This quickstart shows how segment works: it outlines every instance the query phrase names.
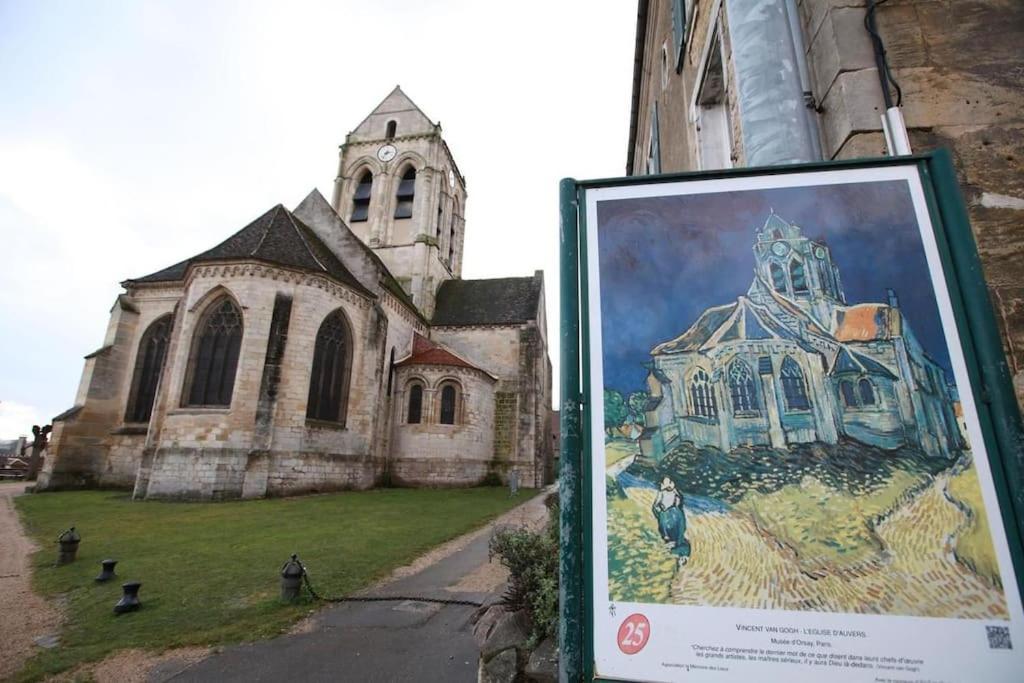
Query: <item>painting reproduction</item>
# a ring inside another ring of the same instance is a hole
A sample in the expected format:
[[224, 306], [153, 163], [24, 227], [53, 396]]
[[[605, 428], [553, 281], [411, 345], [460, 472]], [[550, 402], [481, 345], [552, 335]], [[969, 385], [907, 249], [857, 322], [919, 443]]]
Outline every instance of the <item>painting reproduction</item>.
[[936, 289], [937, 250], [906, 180], [834, 175], [828, 182], [748, 183], [746, 187], [667, 192], [651, 185], [642, 196], [600, 199], [590, 219], [597, 246], [589, 261], [597, 273], [600, 353], [604, 512], [608, 602], [1003, 621], [1010, 619], [1005, 584], [1014, 577], [992, 527], [999, 515], [975, 415], [958, 342], [947, 293]]

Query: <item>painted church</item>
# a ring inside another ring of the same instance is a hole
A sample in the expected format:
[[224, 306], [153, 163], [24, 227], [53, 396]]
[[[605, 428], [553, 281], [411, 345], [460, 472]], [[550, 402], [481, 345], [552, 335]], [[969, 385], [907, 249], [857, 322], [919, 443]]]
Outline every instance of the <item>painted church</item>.
[[708, 308], [682, 335], [653, 347], [646, 384], [650, 395], [641, 443], [642, 454], [657, 459], [680, 442], [716, 447], [725, 453], [741, 446], [768, 446], [781, 449], [791, 444], [813, 442], [835, 444], [843, 437], [889, 450], [907, 446], [935, 457], [952, 458], [966, 445], [955, 414], [956, 396], [941, 366], [930, 357], [915, 336], [892, 289], [886, 303], [847, 303], [836, 255], [824, 241], [808, 239], [800, 228], [772, 212], [756, 235], [754, 246], [755, 274], [747, 293], [728, 304]]
[[314, 189], [297, 207], [273, 206], [216, 246], [156, 272], [127, 279], [111, 311], [103, 346], [88, 355], [74, 406], [54, 419], [50, 447], [38, 490], [93, 486], [131, 488], [135, 498], [228, 499], [383, 486], [462, 486], [507, 481], [514, 473], [522, 485], [542, 486], [553, 476], [550, 429], [551, 381], [542, 272], [525, 277], [462, 280], [466, 182], [436, 124], [397, 87], [344, 139], [331, 202]]

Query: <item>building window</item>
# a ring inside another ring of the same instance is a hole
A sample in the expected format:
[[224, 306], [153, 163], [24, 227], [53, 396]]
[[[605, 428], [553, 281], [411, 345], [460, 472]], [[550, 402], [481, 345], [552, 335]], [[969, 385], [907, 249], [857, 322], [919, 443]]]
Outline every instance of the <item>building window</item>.
[[447, 383], [442, 387], [440, 397], [440, 424], [453, 425], [456, 423], [456, 412], [458, 393], [456, 386], [451, 383]]
[[348, 330], [348, 325], [343, 313], [339, 309], [328, 316], [321, 325], [316, 338], [306, 414], [307, 418], [339, 423], [344, 425], [346, 417], [349, 379], [352, 352], [351, 337]]
[[456, 215], [459, 209], [458, 203], [456, 200], [452, 205], [452, 212], [450, 224], [448, 251], [448, 264], [450, 268], [454, 266], [456, 235]]
[[729, 385], [734, 414], [758, 411], [753, 374], [748, 365], [740, 359], [736, 359], [729, 365]]
[[242, 317], [239, 309], [231, 299], [225, 296], [210, 305], [197, 328], [197, 335], [193, 341], [189, 387], [186, 406], [230, 407], [243, 331]]
[[804, 411], [810, 409], [810, 405], [803, 374], [799, 366], [792, 358], [787, 356], [782, 363], [780, 374], [787, 410], [792, 411]]
[[660, 145], [660, 131], [658, 111], [658, 104], [654, 101], [651, 114], [650, 137], [646, 170], [646, 174], [657, 174], [661, 173]]
[[783, 293], [787, 293], [787, 283], [785, 274], [783, 268], [778, 264], [773, 261], [770, 265], [770, 270], [773, 287], [776, 291]]
[[695, 415], [710, 418], [717, 418], [717, 406], [709, 375], [704, 369], [698, 368], [690, 378], [690, 390], [691, 412]]
[[397, 122], [393, 120], [388, 121], [386, 128], [386, 139], [390, 140], [394, 138], [396, 133], [397, 127]]
[[717, 30], [711, 43], [706, 65], [694, 105], [694, 116], [698, 143], [699, 167], [706, 170], [732, 167], [731, 152], [731, 133], [725, 94], [725, 77], [720, 39]]
[[800, 261], [794, 259], [790, 264], [789, 268], [790, 272], [790, 276], [793, 286], [794, 293], [806, 293], [808, 290], [804, 267]]
[[393, 346], [390, 353], [387, 387], [387, 394], [390, 398], [392, 394], [392, 388], [393, 384], [396, 350]]
[[423, 393], [423, 386], [417, 383], [410, 386], [408, 394], [407, 419], [407, 424], [419, 424], [422, 419]]
[[687, 5], [692, 3], [685, 0], [672, 0], [671, 8], [673, 32], [673, 42], [674, 62], [677, 73], [682, 70], [683, 62], [683, 56], [686, 37], [685, 33], [687, 17]]
[[858, 383], [858, 387], [860, 396], [861, 404], [865, 406], [874, 405], [876, 401], [874, 388], [870, 380], [863, 378]]
[[852, 382], [848, 380], [842, 380], [839, 385], [841, 395], [845, 406], [848, 407], [857, 407], [857, 401], [854, 386]]
[[368, 170], [363, 173], [358, 183], [354, 194], [350, 222], [364, 222], [368, 220], [368, 214], [371, 197], [373, 177], [371, 172]]
[[668, 52], [667, 47], [663, 44], [661, 52], [661, 85], [662, 89], [667, 89], [669, 68], [668, 63]]
[[132, 381], [130, 397], [125, 419], [128, 422], [149, 422], [168, 347], [172, 319], [172, 315], [165, 315], [152, 323], [144, 333], [139, 344]]
[[397, 201], [394, 216], [396, 218], [412, 218], [415, 189], [416, 170], [412, 167], [409, 167], [402, 176], [398, 186], [396, 197]]

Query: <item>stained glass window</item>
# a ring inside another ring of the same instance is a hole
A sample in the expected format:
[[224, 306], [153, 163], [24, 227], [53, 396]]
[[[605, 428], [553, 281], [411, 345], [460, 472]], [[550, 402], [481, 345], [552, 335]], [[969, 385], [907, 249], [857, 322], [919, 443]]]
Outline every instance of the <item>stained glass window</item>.
[[145, 332], [140, 342], [136, 358], [129, 403], [125, 418], [127, 422], [149, 422], [166, 355], [172, 319], [171, 315], [165, 315], [152, 323]]
[[422, 418], [423, 388], [421, 384], [413, 384], [409, 389], [407, 413], [407, 424], [419, 424]]
[[754, 379], [750, 367], [740, 359], [736, 359], [729, 366], [729, 384], [734, 413], [757, 411], [758, 407]]
[[717, 418], [717, 407], [709, 375], [704, 369], [698, 368], [690, 378], [690, 389], [691, 409], [693, 414], [704, 417]]
[[187, 403], [191, 406], [230, 406], [242, 338], [242, 313], [230, 298], [224, 297], [210, 306], [205, 317], [199, 326], [198, 334], [193, 345], [192, 368], [190, 373], [191, 381]]
[[307, 418], [335, 422], [344, 424], [347, 404], [349, 361], [351, 355], [350, 340], [347, 323], [341, 311], [336, 311], [327, 317], [321, 325], [316, 338], [307, 407]]
[[440, 424], [452, 425], [455, 424], [456, 403], [457, 393], [456, 387], [450, 383], [443, 386], [441, 393], [440, 414]]
[[791, 411], [810, 410], [810, 405], [803, 374], [798, 364], [791, 357], [787, 356], [782, 363], [780, 374], [787, 410]]

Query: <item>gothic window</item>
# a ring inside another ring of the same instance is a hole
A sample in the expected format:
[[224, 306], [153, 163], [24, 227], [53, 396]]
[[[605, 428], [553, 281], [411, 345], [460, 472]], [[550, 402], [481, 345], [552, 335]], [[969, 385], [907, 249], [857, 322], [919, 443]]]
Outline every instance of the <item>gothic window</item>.
[[690, 396], [692, 413], [702, 417], [717, 418], [717, 407], [710, 378], [707, 372], [703, 369], [698, 368], [690, 378]]
[[396, 195], [396, 206], [394, 216], [396, 218], [412, 218], [415, 189], [416, 170], [410, 166], [404, 173], [399, 183]]
[[849, 380], [842, 380], [839, 385], [840, 390], [845, 406], [850, 407], [857, 407], [857, 402], [856, 395], [853, 383]]
[[799, 293], [808, 291], [804, 267], [802, 263], [796, 259], [790, 262], [790, 277], [792, 282], [794, 293]]
[[453, 267], [456, 237], [456, 216], [458, 209], [458, 203], [457, 201], [452, 204], [452, 212], [450, 224], [449, 244], [448, 255], [448, 261], [449, 267]]
[[392, 391], [396, 351], [394, 347], [392, 347], [390, 354], [387, 388], [387, 395], [391, 397]]
[[453, 425], [456, 423], [456, 410], [458, 394], [457, 387], [452, 383], [447, 383], [441, 388], [440, 401], [440, 424]]
[[786, 277], [783, 268], [778, 263], [772, 262], [770, 265], [770, 271], [773, 287], [777, 292], [786, 293], [787, 287]]
[[407, 424], [417, 424], [421, 423], [422, 417], [423, 395], [423, 385], [416, 383], [410, 386], [408, 393], [407, 420]]
[[346, 419], [349, 378], [352, 352], [351, 336], [343, 313], [338, 309], [326, 317], [317, 334], [315, 344], [307, 407], [307, 418], [344, 424]]
[[397, 122], [393, 120], [388, 121], [386, 128], [386, 138], [390, 140], [394, 138], [396, 133], [397, 127]]
[[791, 357], [787, 356], [782, 363], [780, 374], [787, 410], [793, 411], [810, 410], [810, 405], [803, 374], [799, 366]]
[[869, 379], [861, 378], [858, 384], [858, 388], [862, 405], [874, 405], [876, 401], [874, 388]]
[[186, 404], [190, 406], [208, 406], [229, 407], [231, 401], [243, 331], [241, 311], [230, 298], [224, 296], [210, 306], [197, 328], [197, 334], [193, 343], [189, 387]]
[[730, 364], [728, 374], [731, 399], [734, 413], [749, 412], [758, 410], [753, 374], [749, 366], [740, 359], [736, 359]]
[[371, 172], [368, 170], [363, 173], [358, 183], [354, 194], [350, 222], [364, 222], [368, 220], [368, 213], [370, 202], [373, 178]]
[[152, 323], [144, 333], [138, 347], [131, 388], [130, 398], [125, 418], [126, 422], [149, 422], [155, 397], [166, 355], [172, 319], [172, 315], [165, 315]]
[[822, 286], [828, 294], [835, 296], [833, 289], [833, 284], [827, 274], [827, 267], [822, 261], [818, 261], [818, 269], [819, 277]]

